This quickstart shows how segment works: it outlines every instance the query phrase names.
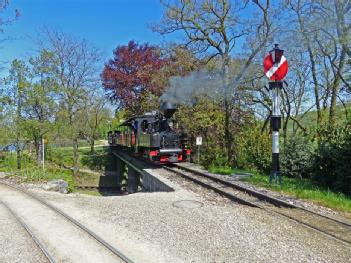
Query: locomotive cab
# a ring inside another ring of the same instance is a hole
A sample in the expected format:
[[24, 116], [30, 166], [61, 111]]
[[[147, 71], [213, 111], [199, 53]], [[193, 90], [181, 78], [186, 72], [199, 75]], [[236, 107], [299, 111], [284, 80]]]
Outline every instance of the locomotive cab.
[[[172, 123], [171, 119], [177, 109], [175, 105], [165, 101], [161, 106], [160, 111], [154, 111], [150, 113], [146, 113], [141, 116], [137, 116], [129, 119], [120, 125], [127, 127], [128, 132], [125, 134], [120, 134], [116, 137], [121, 137], [126, 136], [126, 141], [130, 142], [123, 145], [129, 148], [132, 152], [149, 160], [155, 163], [171, 163], [185, 161], [187, 156], [186, 154], [190, 152], [184, 144], [185, 142], [182, 134], [174, 129]], [[115, 138], [116, 143], [120, 145], [120, 140]]]

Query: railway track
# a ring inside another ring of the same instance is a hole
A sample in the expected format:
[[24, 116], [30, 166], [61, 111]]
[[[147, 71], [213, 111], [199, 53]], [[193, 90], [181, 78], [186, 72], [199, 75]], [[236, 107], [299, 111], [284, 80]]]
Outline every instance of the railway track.
[[42, 253], [46, 260], [51, 263], [55, 263], [56, 262], [52, 256], [49, 252], [45, 245], [40, 241], [34, 233], [34, 232], [20, 217], [20, 216], [5, 203], [1, 201], [0, 200], [0, 204], [5, 207], [8, 211], [13, 217], [22, 227], [28, 234]]
[[[10, 191], [19, 193], [25, 196], [43, 206], [44, 206], [67, 222], [80, 231], [79, 237], [85, 234], [90, 238], [89, 242], [95, 242], [97, 246], [103, 247], [110, 254], [104, 258], [113, 259], [105, 262], [121, 262], [132, 263], [134, 262], [116, 248], [94, 232], [61, 210], [39, 197], [21, 188], [7, 183], [8, 182], [0, 181], [0, 185], [10, 190]], [[57, 262], [52, 254], [49, 253], [49, 249], [46, 247], [51, 246], [51, 249], [55, 250], [57, 249], [50, 244], [45, 245], [46, 242], [41, 241], [35, 234], [33, 230], [24, 221], [10, 206], [8, 202], [0, 201], [10, 212], [16, 219], [26, 230], [31, 236], [36, 243], [47, 258], [49, 262]], [[101, 251], [101, 248], [96, 251]], [[80, 251], [83, 253], [85, 251]]]
[[304, 208], [264, 194], [235, 183], [229, 182], [200, 171], [178, 165], [172, 165], [174, 166], [164, 167], [168, 171], [175, 173], [201, 186], [214, 191], [219, 194], [231, 200], [241, 204], [262, 209], [266, 211], [283, 217], [300, 224], [319, 233], [329, 237], [349, 246], [351, 245], [351, 224], [331, 217], [326, 216]]

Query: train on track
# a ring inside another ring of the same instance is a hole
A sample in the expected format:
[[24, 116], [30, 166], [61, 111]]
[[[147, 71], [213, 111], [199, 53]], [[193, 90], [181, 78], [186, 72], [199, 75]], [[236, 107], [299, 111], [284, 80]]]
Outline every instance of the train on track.
[[188, 146], [187, 134], [182, 130], [173, 127], [171, 118], [177, 109], [173, 103], [167, 102], [162, 102], [160, 109], [140, 116], [135, 116], [123, 122], [116, 130], [108, 132], [108, 142], [111, 147], [120, 147], [148, 160], [156, 164], [163, 164], [190, 161], [191, 150]]

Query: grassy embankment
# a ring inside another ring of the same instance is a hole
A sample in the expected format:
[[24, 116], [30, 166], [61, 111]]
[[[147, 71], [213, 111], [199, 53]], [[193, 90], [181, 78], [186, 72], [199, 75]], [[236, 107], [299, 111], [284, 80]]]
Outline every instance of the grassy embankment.
[[317, 204], [337, 210], [342, 212], [351, 213], [351, 198], [343, 194], [330, 191], [330, 190], [319, 187], [316, 183], [308, 179], [304, 179], [302, 180], [293, 178], [283, 177], [283, 182], [282, 186], [277, 185], [273, 184], [269, 184], [268, 180], [269, 176], [265, 175], [255, 172], [236, 169], [232, 169], [229, 167], [210, 167], [209, 171], [220, 174], [230, 174], [244, 172], [248, 172], [252, 174], [251, 176], [248, 176], [241, 180], [258, 186], [267, 188], [273, 191], [285, 193], [295, 197], [301, 199], [307, 200]]
[[[303, 180], [292, 178], [283, 177], [283, 184], [281, 187], [273, 184], [271, 186], [268, 181], [268, 175], [264, 175], [256, 172], [250, 172], [254, 175], [245, 178], [244, 180], [255, 185], [267, 188], [276, 191], [285, 193], [301, 199], [312, 201], [314, 203], [340, 211], [344, 212], [351, 213], [351, 197], [345, 196], [344, 194], [333, 192], [329, 190], [318, 186], [318, 183], [308, 179], [303, 179]], [[317, 117], [315, 110], [307, 113], [300, 119], [300, 123], [312, 133], [315, 129], [315, 125]], [[220, 174], [229, 174], [243, 172], [243, 170], [232, 169], [229, 167], [211, 167], [209, 171]], [[337, 124], [345, 123], [346, 119], [345, 114], [345, 108], [341, 105], [336, 106], [336, 120]], [[328, 117], [329, 111], [323, 109], [322, 114], [323, 121], [326, 121]], [[351, 104], [347, 104], [347, 108], [350, 116], [351, 110]], [[289, 123], [288, 130], [292, 131], [292, 122]]]
[[48, 151], [44, 170], [36, 164], [35, 156], [27, 154], [29, 152], [23, 152], [22, 159], [22, 169], [17, 169], [16, 154], [13, 152], [7, 153], [3, 153], [0, 159], [0, 172], [4, 172], [22, 182], [43, 182], [55, 179], [62, 179], [68, 182], [70, 192], [74, 191], [74, 188], [76, 184], [83, 180], [94, 180], [96, 176], [86, 171], [87, 170], [101, 171], [106, 163], [106, 154], [102, 147], [96, 147], [94, 155], [90, 153], [90, 148], [81, 143], [79, 151], [80, 156], [78, 165], [81, 170], [74, 179], [72, 172], [69, 168], [73, 166], [73, 155], [72, 148], [68, 147], [63, 147], [51, 149]]

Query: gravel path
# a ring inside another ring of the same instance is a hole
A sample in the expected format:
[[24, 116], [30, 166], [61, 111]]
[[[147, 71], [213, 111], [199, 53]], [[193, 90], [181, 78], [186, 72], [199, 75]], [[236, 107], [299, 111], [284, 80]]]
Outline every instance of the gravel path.
[[16, 220], [4, 206], [0, 202], [0, 262], [3, 263], [27, 262], [28, 263], [42, 263], [47, 262], [46, 258], [41, 251], [34, 242], [29, 235]]
[[[36, 236], [45, 246], [49, 252], [57, 262], [122, 262], [122, 260], [118, 260], [118, 258], [88, 235], [70, 222], [69, 222], [60, 215], [22, 193], [4, 186], [0, 184], [0, 199], [13, 209], [32, 230]], [[20, 262], [27, 262], [26, 259]], [[10, 253], [14, 256], [15, 254]]]
[[[227, 201], [210, 191], [194, 186], [190, 190], [186, 190], [187, 183], [162, 170], [162, 177], [167, 177], [175, 191], [168, 193], [141, 193], [125, 196], [96, 197], [77, 194], [62, 195], [57, 193], [51, 193], [36, 189], [31, 190], [71, 215], [121, 249], [124, 253], [137, 262], [264, 262], [350, 262], [351, 254], [351, 248], [290, 221], [267, 213], [258, 209], [237, 205]], [[174, 203], [183, 200], [191, 200], [201, 202], [203, 206], [191, 208], [177, 208]]]

